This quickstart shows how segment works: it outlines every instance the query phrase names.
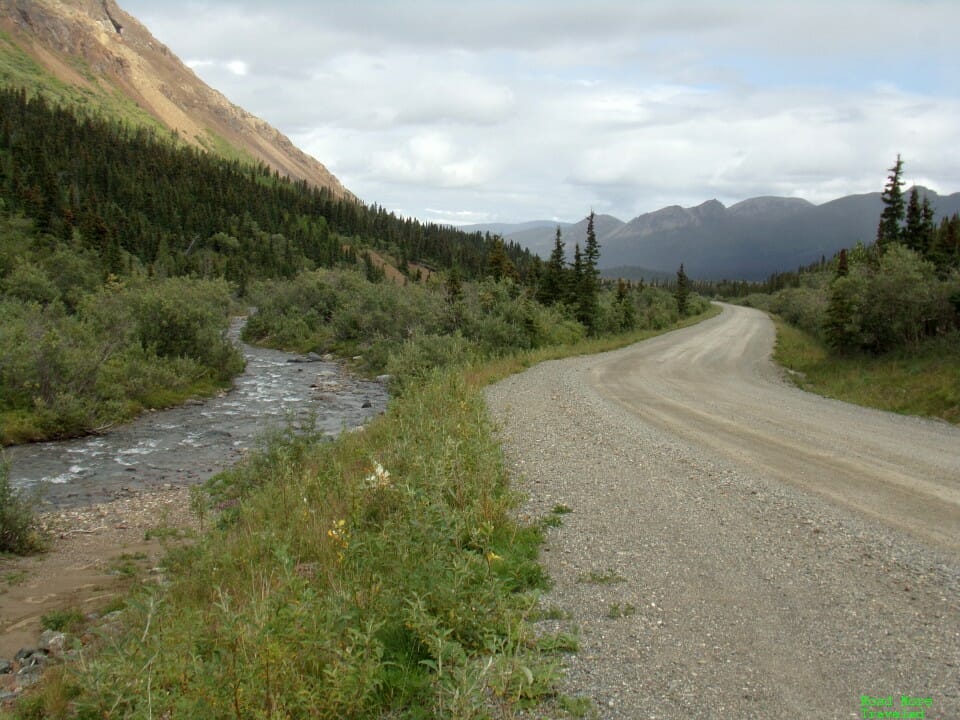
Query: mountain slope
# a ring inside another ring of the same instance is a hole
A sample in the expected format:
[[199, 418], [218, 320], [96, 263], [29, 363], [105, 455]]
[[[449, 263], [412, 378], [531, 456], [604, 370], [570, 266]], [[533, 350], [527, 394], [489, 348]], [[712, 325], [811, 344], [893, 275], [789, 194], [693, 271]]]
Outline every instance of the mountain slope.
[[183, 142], [229, 158], [260, 161], [286, 176], [330, 190], [335, 197], [352, 197], [335, 176], [318, 161], [296, 148], [288, 138], [265, 122], [233, 104], [202, 81], [140, 23], [111, 0], [0, 0], [0, 82], [40, 89], [70, 104], [88, 107], [137, 124], [165, 128]]

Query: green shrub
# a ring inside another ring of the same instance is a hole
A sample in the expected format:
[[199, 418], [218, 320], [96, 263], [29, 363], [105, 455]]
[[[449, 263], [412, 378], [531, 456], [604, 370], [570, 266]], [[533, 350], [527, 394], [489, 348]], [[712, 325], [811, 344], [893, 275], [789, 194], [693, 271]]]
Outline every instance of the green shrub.
[[70, 436], [129, 418], [144, 407], [168, 406], [198, 392], [211, 392], [243, 369], [243, 356], [224, 336], [231, 301], [228, 286], [222, 282], [182, 279], [148, 281], [138, 280], [126, 285], [112, 279], [95, 292], [80, 295], [74, 310], [58, 300], [45, 304], [8, 295], [0, 300], [0, 437], [6, 442]]
[[811, 333], [816, 334], [820, 333], [826, 306], [826, 302], [823, 292], [818, 289], [801, 287], [799, 288], [788, 288], [780, 291], [774, 296], [769, 308], [773, 312], [781, 316], [786, 321]]
[[64, 610], [53, 610], [41, 616], [41, 625], [44, 629], [58, 631], [72, 631], [79, 627], [82, 627], [86, 620], [84, 614], [76, 609], [68, 609]]
[[417, 336], [406, 341], [391, 354], [386, 364], [386, 372], [392, 376], [391, 391], [395, 393], [401, 393], [410, 388], [423, 383], [436, 369], [450, 366], [467, 364], [475, 355], [470, 343], [458, 333], [444, 335], [430, 334]]
[[9, 469], [5, 460], [0, 457], [0, 553], [9, 553], [24, 555], [38, 552], [44, 549], [44, 540], [31, 502], [24, 497], [22, 493], [13, 487], [9, 479]]

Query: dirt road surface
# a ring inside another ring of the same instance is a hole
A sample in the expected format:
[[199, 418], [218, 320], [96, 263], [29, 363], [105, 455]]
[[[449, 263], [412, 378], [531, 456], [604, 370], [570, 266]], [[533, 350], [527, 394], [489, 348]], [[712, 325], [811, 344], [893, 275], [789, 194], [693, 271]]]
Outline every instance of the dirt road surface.
[[550, 530], [542, 556], [555, 585], [543, 602], [548, 611], [541, 630], [579, 632], [581, 651], [566, 658], [565, 694], [593, 698], [601, 718], [862, 718], [875, 711], [923, 712], [925, 718], [960, 718], [960, 429], [944, 423], [878, 412], [807, 394], [786, 383], [770, 359], [775, 329], [764, 313], [726, 305], [720, 317], [608, 354], [545, 363], [489, 388], [488, 403], [501, 431], [506, 459], [530, 499], [522, 510], [535, 518], [569, 508], [560, 527]]

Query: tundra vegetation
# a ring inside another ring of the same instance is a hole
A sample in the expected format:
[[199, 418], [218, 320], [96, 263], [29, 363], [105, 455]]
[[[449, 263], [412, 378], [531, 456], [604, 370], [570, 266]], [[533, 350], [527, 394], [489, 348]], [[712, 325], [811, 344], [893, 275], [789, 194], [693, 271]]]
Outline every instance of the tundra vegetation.
[[92, 430], [226, 384], [243, 363], [224, 335], [230, 312], [254, 306], [243, 335], [251, 342], [356, 357], [359, 372], [390, 373], [392, 401], [386, 415], [331, 444], [308, 431], [264, 437], [261, 449], [193, 494], [191, 506], [205, 522], [205, 533], [166, 558], [162, 584], [144, 578], [123, 612], [124, 631], [104, 637], [18, 702], [14, 717], [402, 717], [509, 718], [525, 706], [545, 702], [583, 711], [583, 701], [555, 696], [559, 653], [575, 650], [576, 637], [540, 637], [533, 631], [538, 591], [549, 583], [536, 559], [543, 528], [559, 517], [521, 521], [480, 392], [488, 380], [548, 357], [604, 349], [695, 319], [709, 304], [691, 291], [684, 315], [668, 288], [601, 281], [595, 269], [600, 249], [589, 236], [571, 264], [562, 254], [546, 263], [502, 239], [427, 225], [285, 180], [265, 169], [180, 148], [146, 130], [86, 117], [23, 91], [0, 91], [0, 411], [5, 442], [65, 436]]

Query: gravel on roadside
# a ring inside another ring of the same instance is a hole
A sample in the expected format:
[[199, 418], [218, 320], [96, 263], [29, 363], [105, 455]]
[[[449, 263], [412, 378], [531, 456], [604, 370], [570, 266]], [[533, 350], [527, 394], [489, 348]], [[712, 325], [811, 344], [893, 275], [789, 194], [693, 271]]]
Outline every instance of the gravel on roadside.
[[592, 698], [601, 718], [861, 718], [866, 710], [899, 710], [906, 695], [930, 705], [901, 708], [925, 711], [925, 718], [960, 718], [960, 561], [809, 494], [771, 481], [720, 456], [644, 424], [620, 406], [603, 399], [589, 388], [590, 356], [544, 363], [487, 388], [486, 396], [516, 488], [527, 496], [520, 515], [538, 519], [565, 505], [571, 512], [559, 516], [563, 525], [550, 529], [540, 557], [554, 584], [541, 603], [554, 619], [541, 621], [543, 632], [578, 632], [581, 650], [564, 658], [563, 694]]

